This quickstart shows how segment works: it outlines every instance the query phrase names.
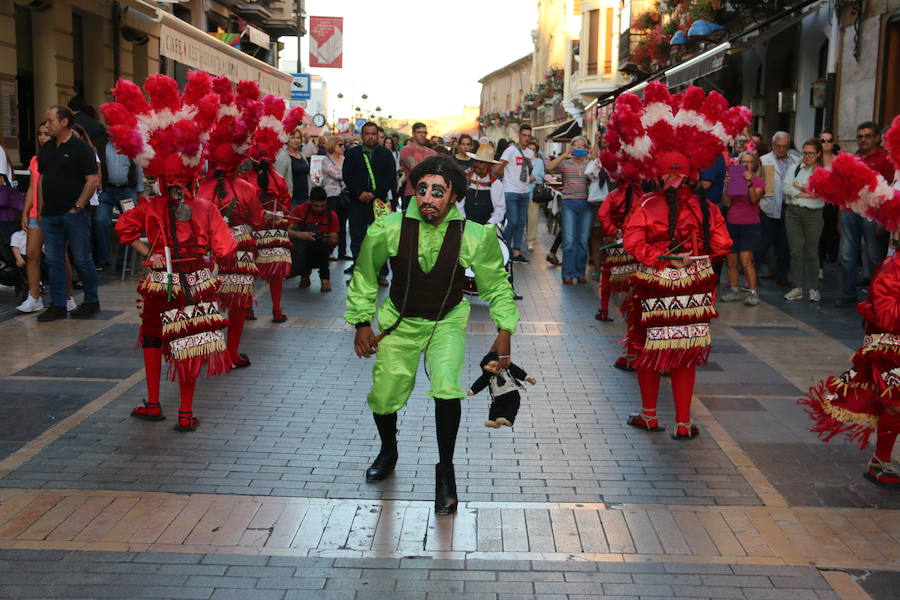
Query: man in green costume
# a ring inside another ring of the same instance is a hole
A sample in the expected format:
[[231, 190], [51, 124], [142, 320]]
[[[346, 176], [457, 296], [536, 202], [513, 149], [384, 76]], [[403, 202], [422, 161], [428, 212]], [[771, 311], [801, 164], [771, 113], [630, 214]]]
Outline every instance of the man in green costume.
[[[458, 505], [452, 460], [461, 413], [461, 399], [466, 395], [460, 383], [470, 305], [463, 297], [464, 269], [473, 269], [480, 298], [488, 302], [490, 315], [499, 331], [491, 349], [497, 352], [505, 369], [511, 361], [511, 338], [519, 319], [495, 228], [464, 220], [454, 203], [466, 195], [466, 176], [449, 156], [437, 155], [425, 159], [414, 168], [409, 177], [417, 196], [404, 213], [391, 213], [375, 221], [367, 231], [348, 291], [346, 321], [356, 326], [355, 349], [358, 356], [367, 358], [377, 353], [373, 374], [373, 384], [368, 399], [382, 443], [380, 453], [365, 474], [368, 481], [381, 480], [394, 470], [397, 459], [397, 411], [406, 404], [415, 382], [419, 358], [423, 351], [431, 385], [430, 395], [435, 398], [435, 415], [440, 462], [436, 466], [436, 514], [453, 514]], [[377, 337], [370, 326], [376, 311], [379, 271], [389, 259], [393, 276], [389, 297], [377, 311], [382, 334]]]

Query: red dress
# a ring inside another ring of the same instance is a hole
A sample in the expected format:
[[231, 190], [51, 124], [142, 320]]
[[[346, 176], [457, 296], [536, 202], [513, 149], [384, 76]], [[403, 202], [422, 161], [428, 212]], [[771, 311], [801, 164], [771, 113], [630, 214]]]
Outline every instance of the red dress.
[[884, 261], [871, 280], [866, 299], [858, 304], [857, 311], [863, 316], [865, 336], [863, 345], [852, 357], [852, 368], [837, 377], [832, 376], [811, 388], [801, 403], [809, 407], [807, 412], [816, 423], [813, 429], [826, 441], [840, 434], [845, 434], [864, 448], [877, 427], [879, 418], [885, 406], [900, 406], [900, 296], [900, 255], [896, 254]]
[[254, 299], [253, 282], [261, 274], [256, 264], [257, 243], [253, 235], [253, 230], [264, 228], [266, 223], [256, 190], [250, 183], [234, 175], [224, 177], [225, 196], [220, 199], [216, 193], [218, 182], [215, 178], [207, 178], [200, 185], [196, 196], [210, 201], [217, 206], [228, 226], [237, 245], [236, 262], [220, 265], [218, 274], [219, 286], [219, 302], [224, 307], [252, 308]]
[[712, 261], [725, 255], [732, 245], [723, 217], [716, 206], [708, 201], [710, 226], [709, 248], [703, 248], [703, 219], [698, 197], [685, 187], [678, 189], [678, 213], [674, 238], [679, 245], [674, 252], [711, 257], [692, 261], [682, 268], [671, 266], [672, 261], [658, 257], [670, 254], [669, 206], [664, 193], [646, 194], [633, 210], [626, 224], [623, 241], [623, 247], [641, 263], [632, 279], [635, 292], [635, 309], [639, 315], [635, 342], [641, 348], [634, 366], [638, 369], [666, 371], [705, 364], [711, 347], [710, 321], [719, 315], [714, 308], [716, 285], [716, 277], [712, 267]]
[[[630, 289], [630, 277], [637, 269], [637, 261], [621, 245], [604, 250], [605, 255], [603, 261], [602, 270], [609, 272], [610, 288], [613, 293], [627, 293]], [[627, 186], [622, 185], [608, 194], [601, 204], [598, 210], [598, 220], [605, 237], [616, 237], [625, 229], [626, 213], [626, 196]], [[633, 188], [631, 208], [633, 209], [639, 202], [642, 193], [639, 188]]]
[[254, 230], [258, 250], [256, 262], [262, 278], [267, 279], [285, 278], [290, 276], [292, 263], [291, 252], [293, 245], [289, 239], [288, 230], [291, 221], [275, 214], [288, 215], [290, 211], [291, 198], [285, 181], [270, 164], [267, 171], [268, 184], [267, 193], [264, 198], [258, 180], [257, 171], [251, 169], [242, 174], [243, 179], [254, 186], [259, 201], [265, 213], [266, 223]]
[[222, 331], [228, 322], [219, 312], [216, 304], [218, 284], [209, 267], [207, 256], [210, 251], [222, 265], [233, 261], [236, 245], [227, 226], [214, 205], [203, 199], [190, 199], [191, 219], [185, 222], [175, 220], [177, 248], [171, 243], [171, 223], [168, 197], [157, 196], [142, 199], [136, 207], [122, 214], [115, 228], [120, 243], [129, 245], [142, 236], [147, 238], [152, 253], [163, 253], [166, 246], [172, 248], [173, 270], [171, 277], [163, 270], [150, 270], [137, 287], [143, 299], [141, 335], [163, 339], [163, 353], [174, 368], [169, 370], [169, 378], [174, 379], [176, 371], [182, 380], [196, 379], [204, 363], [209, 374], [227, 372], [230, 366]]

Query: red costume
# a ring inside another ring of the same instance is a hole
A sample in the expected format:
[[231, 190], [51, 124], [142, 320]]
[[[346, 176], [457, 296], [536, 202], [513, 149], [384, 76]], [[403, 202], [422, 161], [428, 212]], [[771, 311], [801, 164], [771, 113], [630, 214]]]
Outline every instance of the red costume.
[[255, 187], [237, 175], [237, 169], [243, 161], [249, 146], [248, 142], [252, 130], [258, 123], [261, 112], [258, 84], [245, 80], [238, 84], [236, 98], [228, 78], [221, 77], [214, 79], [213, 88], [220, 98], [221, 107], [208, 143], [209, 167], [207, 177], [200, 185], [197, 195], [212, 202], [223, 216], [237, 245], [236, 262], [219, 266], [219, 304], [228, 310], [229, 321], [227, 343], [228, 352], [233, 368], [250, 367], [250, 358], [238, 351], [247, 313], [252, 310], [254, 299], [254, 281], [261, 274], [256, 264], [257, 243], [253, 235], [254, 230], [265, 227], [266, 222]]
[[644, 196], [626, 220], [622, 247], [640, 263], [632, 279], [635, 305], [634, 345], [639, 348], [635, 363], [642, 396], [642, 413], [630, 416], [627, 423], [639, 428], [661, 432], [656, 412], [661, 371], [671, 373], [676, 418], [673, 439], [693, 439], [699, 432], [690, 419], [690, 408], [697, 366], [706, 363], [711, 345], [710, 321], [718, 315], [714, 309], [716, 282], [712, 261], [725, 257], [732, 244], [718, 207], [693, 192], [700, 173], [750, 121], [750, 111], [743, 107], [728, 108], [726, 100], [714, 91], [707, 96], [701, 88], [690, 87], [679, 97], [672, 97], [662, 83], [654, 82], [647, 86], [643, 102], [629, 93], [618, 97], [610, 124], [630, 162], [627, 166], [643, 174], [645, 180], [657, 181], [661, 190]]
[[283, 218], [290, 213], [291, 198], [285, 181], [272, 167], [279, 150], [283, 149], [290, 134], [299, 124], [305, 114], [302, 108], [294, 108], [285, 115], [285, 103], [283, 99], [267, 94], [262, 100], [263, 115], [258, 125], [253, 131], [249, 151], [249, 155], [253, 162], [253, 167], [242, 176], [256, 188], [259, 200], [267, 218], [267, 223], [254, 231], [258, 249], [257, 261], [262, 277], [268, 280], [272, 300], [273, 322], [280, 323], [286, 320], [281, 307], [283, 280], [291, 274], [291, 244], [287, 231], [291, 220]]
[[[851, 358], [852, 368], [837, 377], [830, 377], [811, 388], [801, 403], [816, 423], [812, 429], [827, 441], [843, 433], [864, 448], [868, 445], [872, 433], [876, 432], [875, 451], [864, 476], [878, 485], [900, 488], [900, 471], [892, 462], [892, 451], [900, 430], [900, 254], [894, 254], [883, 262], [872, 277], [866, 299], [858, 304], [857, 310], [864, 320], [864, 344]], [[900, 192], [891, 188], [880, 174], [873, 170], [856, 156], [841, 153], [833, 162], [831, 172], [818, 168], [810, 179], [809, 188], [819, 197], [879, 222], [894, 234], [893, 243], [897, 246], [897, 232], [900, 227]], [[896, 117], [887, 135], [894, 161], [900, 164], [900, 117]]]
[[209, 252], [225, 265], [233, 260], [236, 245], [216, 207], [207, 201], [193, 197], [192, 190], [203, 154], [203, 138], [212, 125], [219, 107], [218, 98], [212, 93], [211, 76], [202, 72], [190, 72], [183, 96], [174, 80], [159, 74], [148, 77], [144, 87], [151, 101], [148, 105], [140, 88], [131, 82], [120, 79], [112, 93], [117, 101], [104, 105], [101, 109], [109, 125], [110, 138], [118, 150], [142, 166], [146, 175], [158, 178], [162, 195], [144, 199], [134, 208], [121, 215], [115, 229], [122, 244], [137, 244], [143, 253], [142, 234], [147, 239], [152, 268], [137, 288], [143, 299], [141, 334], [148, 392], [144, 405], [134, 409], [131, 415], [148, 420], [164, 419], [159, 401], [159, 383], [163, 355], [171, 363], [170, 378], [178, 376], [181, 400], [176, 431], [192, 431], [200, 422], [193, 416], [192, 403], [195, 383], [204, 363], [208, 374], [227, 372], [230, 367], [222, 330], [227, 324], [216, 303], [218, 285], [208, 262]]

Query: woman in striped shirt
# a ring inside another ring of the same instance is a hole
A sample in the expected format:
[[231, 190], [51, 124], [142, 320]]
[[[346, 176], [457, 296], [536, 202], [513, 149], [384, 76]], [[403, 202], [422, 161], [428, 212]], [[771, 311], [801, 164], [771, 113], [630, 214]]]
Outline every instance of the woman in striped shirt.
[[589, 181], [585, 171], [589, 163], [588, 139], [583, 136], [577, 136], [572, 140], [568, 151], [550, 162], [547, 166], [547, 172], [556, 172], [562, 174], [562, 200], [561, 204], [563, 247], [562, 280], [565, 285], [572, 285], [575, 279], [580, 283], [587, 283], [585, 272], [593, 215], [590, 205], [587, 201]]

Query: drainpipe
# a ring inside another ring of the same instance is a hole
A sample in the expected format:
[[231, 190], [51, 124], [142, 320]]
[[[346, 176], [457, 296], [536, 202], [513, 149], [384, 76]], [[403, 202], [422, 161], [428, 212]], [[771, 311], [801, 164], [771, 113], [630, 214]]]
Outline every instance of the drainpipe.
[[121, 35], [120, 31], [121, 23], [121, 10], [118, 1], [112, 2], [112, 16], [111, 14], [113, 39], [112, 38], [113, 60], [113, 69], [114, 73], [113, 82], [117, 82], [121, 75]]
[[831, 23], [831, 30], [829, 36], [829, 43], [826, 70], [826, 102], [824, 120], [824, 128], [836, 135], [834, 129], [835, 121], [836, 99], [836, 74], [838, 63], [838, 57], [840, 45], [840, 5], [832, 1], [832, 10], [830, 11]]

